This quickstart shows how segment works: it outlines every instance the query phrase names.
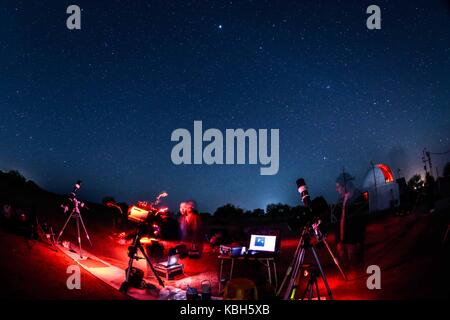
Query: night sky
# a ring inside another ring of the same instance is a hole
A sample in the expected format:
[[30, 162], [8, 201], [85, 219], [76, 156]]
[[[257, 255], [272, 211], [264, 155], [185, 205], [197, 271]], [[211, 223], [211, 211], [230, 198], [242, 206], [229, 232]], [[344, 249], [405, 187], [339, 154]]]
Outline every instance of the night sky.
[[[219, 206], [232, 203], [245, 209], [265, 208], [268, 203], [300, 204], [295, 182], [298, 177], [306, 178], [312, 197], [324, 195], [329, 202], [336, 201], [335, 180], [344, 167], [361, 183], [370, 167], [370, 161], [389, 164], [395, 173], [408, 178], [414, 173], [423, 173], [421, 160], [423, 147], [433, 152], [450, 150], [450, 6], [448, 1], [274, 1], [84, 1], [4, 1], [0, 9], [0, 170], [16, 169], [48, 190], [60, 193], [69, 192], [77, 178], [83, 181], [80, 197], [97, 202], [108, 195], [122, 201], [152, 200], [162, 189], [170, 194], [167, 203], [175, 210], [182, 199], [197, 200], [200, 211], [213, 211]], [[280, 129], [280, 170], [275, 176], [260, 176], [260, 165], [173, 165], [170, 155], [175, 143], [170, 140], [173, 129], [184, 128], [193, 131], [193, 120], [202, 120], [204, 128]], [[81, 30], [68, 30], [66, 9], [71, 3], [82, 7]], [[382, 30], [368, 30], [366, 8], [372, 4], [381, 6]], [[442, 170], [448, 155], [433, 157], [433, 165]]]

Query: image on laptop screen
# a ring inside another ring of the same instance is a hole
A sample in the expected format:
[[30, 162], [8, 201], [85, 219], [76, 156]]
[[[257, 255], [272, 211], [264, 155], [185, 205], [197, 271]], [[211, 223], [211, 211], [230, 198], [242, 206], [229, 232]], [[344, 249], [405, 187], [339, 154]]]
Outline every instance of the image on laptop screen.
[[251, 235], [249, 250], [258, 251], [271, 252], [275, 252], [276, 240], [276, 236], [262, 235]]
[[165, 267], [169, 267], [173, 266], [178, 265], [179, 256], [177, 255], [170, 255], [167, 260], [159, 263], [159, 264], [164, 266]]

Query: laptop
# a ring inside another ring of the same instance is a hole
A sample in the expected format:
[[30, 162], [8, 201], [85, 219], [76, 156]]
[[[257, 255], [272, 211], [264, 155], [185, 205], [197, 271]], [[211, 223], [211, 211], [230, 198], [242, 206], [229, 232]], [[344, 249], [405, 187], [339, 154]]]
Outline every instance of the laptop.
[[177, 254], [175, 255], [169, 255], [168, 259], [165, 261], [158, 263], [158, 265], [160, 265], [166, 268], [168, 268], [173, 267], [178, 265], [179, 255]]
[[247, 255], [269, 255], [269, 256], [274, 254], [276, 250], [277, 236], [269, 235], [262, 235], [252, 234], [250, 240], [249, 248], [247, 252]]

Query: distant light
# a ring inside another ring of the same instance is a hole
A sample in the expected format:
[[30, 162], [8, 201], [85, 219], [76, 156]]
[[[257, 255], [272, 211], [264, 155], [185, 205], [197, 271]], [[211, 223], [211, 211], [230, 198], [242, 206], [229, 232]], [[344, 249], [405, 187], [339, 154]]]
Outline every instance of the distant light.
[[218, 24], [218, 28], [221, 29], [224, 27], [220, 24], [219, 26]]

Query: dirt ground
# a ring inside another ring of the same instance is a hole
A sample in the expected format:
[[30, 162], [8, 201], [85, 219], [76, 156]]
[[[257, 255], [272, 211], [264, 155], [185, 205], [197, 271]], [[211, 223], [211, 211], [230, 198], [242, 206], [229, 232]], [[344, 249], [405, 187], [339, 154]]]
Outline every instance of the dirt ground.
[[0, 233], [0, 277], [1, 286], [0, 295], [2, 299], [23, 299], [28, 300], [43, 299], [47, 300], [62, 299], [83, 299], [90, 300], [113, 299], [127, 299], [127, 297], [111, 287], [96, 278], [88, 272], [81, 268], [81, 290], [70, 290], [67, 288], [66, 281], [68, 277], [67, 268], [71, 265], [76, 265], [74, 261], [61, 252], [52, 251], [49, 246], [39, 242], [27, 240], [23, 237], [2, 231]]
[[[334, 298], [338, 300], [362, 300], [448, 299], [450, 280], [448, 273], [450, 265], [449, 252], [450, 238], [445, 246], [442, 241], [448, 222], [448, 201], [442, 210], [434, 214], [427, 214], [418, 212], [404, 216], [389, 215], [378, 218], [368, 224], [365, 248], [365, 266], [378, 265], [381, 269], [381, 290], [369, 290], [366, 285], [367, 273], [348, 274], [349, 281], [343, 280], [325, 247], [318, 246], [317, 250]], [[75, 263], [62, 253], [53, 251], [47, 246], [38, 242], [26, 240], [24, 237], [0, 231], [0, 267], [1, 297], [11, 299], [127, 299], [127, 297], [81, 268], [82, 290], [69, 290], [66, 285], [67, 267]], [[216, 252], [205, 246], [205, 251], [201, 259], [182, 259], [186, 274], [166, 283], [180, 287], [192, 286], [200, 289], [200, 283], [204, 280], [211, 281], [213, 294], [218, 295], [218, 278], [219, 262]], [[87, 227], [95, 247], [87, 249], [100, 258], [118, 267], [125, 268], [128, 262], [127, 251], [128, 243], [119, 244], [108, 227], [96, 225], [87, 219]], [[255, 281], [261, 293], [260, 297], [270, 297], [271, 288], [267, 286], [265, 270], [260, 264], [247, 261], [240, 261], [235, 264], [234, 277], [246, 277]], [[277, 263], [279, 284], [280, 283], [293, 256], [298, 238], [289, 238], [281, 240], [281, 254]], [[333, 250], [335, 250], [333, 234], [327, 238]], [[66, 237], [71, 238], [74, 227], [69, 226]], [[326, 295], [323, 283], [319, 278], [321, 294]], [[136, 266], [146, 271], [145, 262], [140, 262]], [[156, 283], [149, 272], [148, 281]], [[165, 248], [176, 244], [164, 242]], [[311, 256], [308, 252], [306, 262], [311, 262]]]

